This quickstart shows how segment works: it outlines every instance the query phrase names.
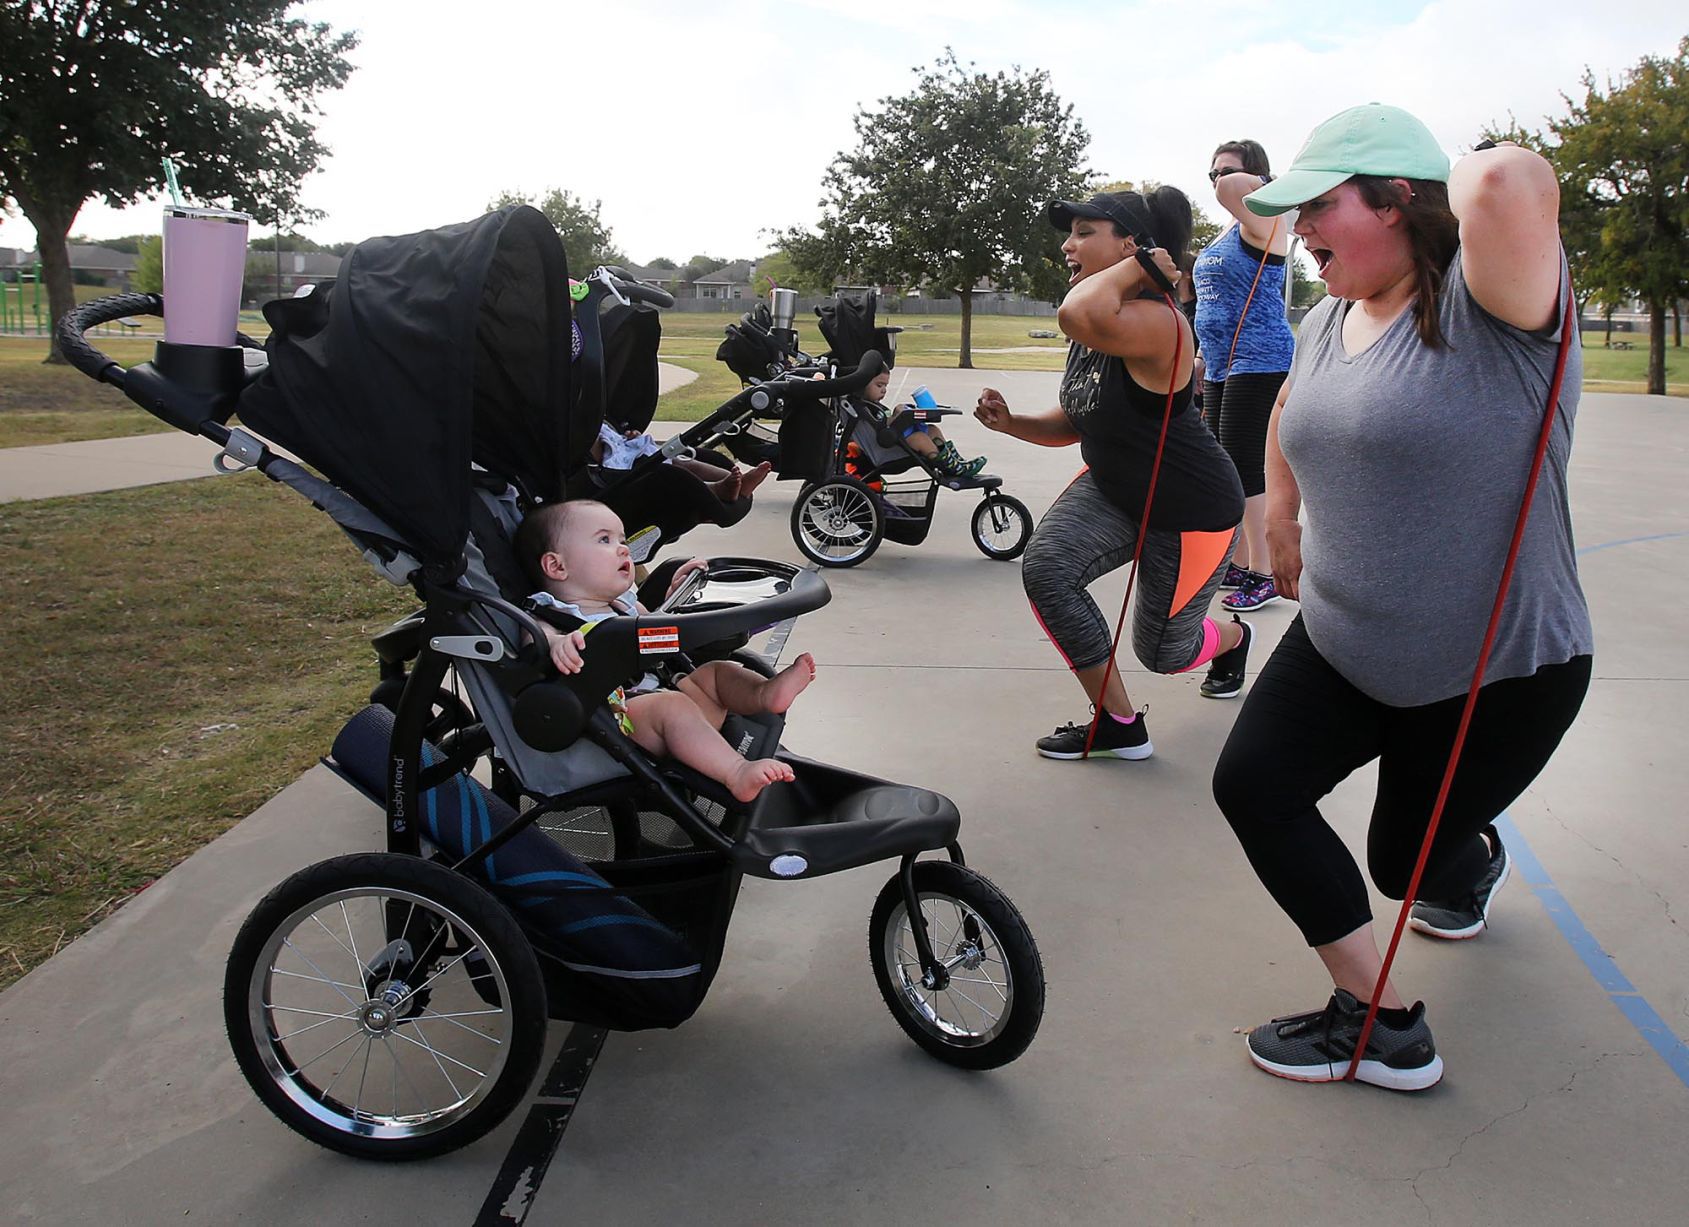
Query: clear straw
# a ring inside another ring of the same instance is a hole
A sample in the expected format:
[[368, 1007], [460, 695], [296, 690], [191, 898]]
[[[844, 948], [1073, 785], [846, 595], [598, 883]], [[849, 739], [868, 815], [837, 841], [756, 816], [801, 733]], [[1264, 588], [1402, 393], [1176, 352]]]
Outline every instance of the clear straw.
[[174, 164], [171, 158], [165, 157], [162, 162], [167, 185], [173, 204], [178, 205], [183, 204]]

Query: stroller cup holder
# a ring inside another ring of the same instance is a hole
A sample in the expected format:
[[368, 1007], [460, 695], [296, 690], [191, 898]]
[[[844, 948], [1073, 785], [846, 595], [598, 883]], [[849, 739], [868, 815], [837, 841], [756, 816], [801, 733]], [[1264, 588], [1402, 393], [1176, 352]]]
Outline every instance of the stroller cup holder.
[[232, 413], [241, 391], [264, 371], [264, 362], [247, 358], [263, 351], [243, 335], [235, 346], [185, 344], [157, 341], [153, 361], [125, 369], [94, 349], [83, 336], [91, 327], [136, 315], [164, 316], [163, 298], [156, 294], [125, 294], [94, 300], [72, 309], [61, 322], [57, 337], [65, 357], [90, 377], [117, 387], [139, 406], [177, 428], [226, 445], [229, 433], [223, 425]]

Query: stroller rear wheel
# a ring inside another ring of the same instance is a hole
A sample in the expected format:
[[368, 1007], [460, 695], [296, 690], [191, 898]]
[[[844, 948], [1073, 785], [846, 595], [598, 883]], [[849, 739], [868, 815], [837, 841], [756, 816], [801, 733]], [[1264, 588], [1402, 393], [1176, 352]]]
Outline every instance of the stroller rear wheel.
[[510, 1114], [533, 1080], [544, 1043], [547, 1013], [543, 982], [533, 949], [505, 908], [476, 883], [443, 867], [417, 858], [381, 853], [343, 856], [311, 866], [285, 880], [256, 907], [239, 932], [226, 969], [224, 1017], [237, 1063], [260, 1099], [291, 1129], [328, 1148], [368, 1159], [411, 1159], [441, 1154], [476, 1140]]
[[993, 493], [981, 501], [972, 514], [971, 527], [974, 543], [987, 557], [997, 560], [1013, 560], [1023, 553], [1033, 530], [1033, 522], [1029, 511], [1021, 501], [1011, 496]]
[[877, 898], [870, 921], [869, 946], [876, 982], [889, 1009], [903, 1030], [925, 1051], [948, 1063], [967, 1069], [993, 1069], [1016, 1059], [1032, 1041], [1043, 1017], [1045, 988], [1041, 959], [1030, 933], [1016, 908], [994, 884], [969, 868], [946, 861], [917, 861], [912, 867], [919, 908], [935, 956], [946, 972], [939, 980], [921, 966], [900, 879], [894, 875]]
[[821, 566], [844, 567], [857, 565], [873, 555], [884, 537], [885, 519], [879, 498], [860, 481], [850, 476], [839, 476], [809, 485], [800, 494], [793, 507], [791, 529], [794, 540], [804, 555]]

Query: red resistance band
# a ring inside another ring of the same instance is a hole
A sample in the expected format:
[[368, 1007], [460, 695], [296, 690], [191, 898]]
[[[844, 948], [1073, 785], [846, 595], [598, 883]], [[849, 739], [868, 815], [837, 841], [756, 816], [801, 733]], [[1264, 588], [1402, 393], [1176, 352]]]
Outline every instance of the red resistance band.
[[1098, 695], [1082, 758], [1088, 759], [1104, 710], [1104, 697], [1114, 669], [1115, 659], [1130, 601], [1138, 567], [1148, 530], [1149, 519], [1172, 412], [1182, 351], [1181, 315], [1170, 293], [1163, 291], [1162, 296], [1172, 314], [1175, 328], [1175, 346], [1166, 404], [1131, 563], [1124, 597], [1102, 682]]
[[[1281, 221], [1281, 217], [1275, 217], [1269, 235], [1266, 248], [1259, 263], [1235, 330], [1226, 366], [1226, 373], [1229, 377], [1244, 323], [1266, 264]], [[1246, 241], [1240, 224], [1239, 229], [1240, 245]], [[1287, 275], [1289, 275], [1288, 260], [1287, 255]]]
[[1574, 330], [1573, 298], [1568, 288], [1559, 351], [1535, 453], [1490, 618], [1450, 754], [1422, 844], [1367, 1011], [1344, 1081], [1354, 1081], [1375, 1023], [1381, 997], [1428, 860], [1429, 853], [1443, 813], [1491, 653], [1556, 417], [1556, 411]]

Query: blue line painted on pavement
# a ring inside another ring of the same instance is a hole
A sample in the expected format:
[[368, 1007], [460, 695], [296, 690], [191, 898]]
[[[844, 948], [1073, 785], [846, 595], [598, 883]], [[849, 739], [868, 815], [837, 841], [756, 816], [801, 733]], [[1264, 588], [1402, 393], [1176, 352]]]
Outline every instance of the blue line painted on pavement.
[[1689, 1087], [1689, 1047], [1679, 1038], [1655, 1008], [1640, 993], [1593, 936], [1554, 883], [1506, 811], [1495, 821], [1504, 843], [1522, 877], [1528, 883], [1559, 931], [1612, 1002], [1685, 1085]]
[[1605, 542], [1580, 548], [1575, 552], [1579, 557], [1602, 550], [1641, 543], [1680, 538], [1689, 536], [1689, 531], [1683, 531], [1649, 535]]

